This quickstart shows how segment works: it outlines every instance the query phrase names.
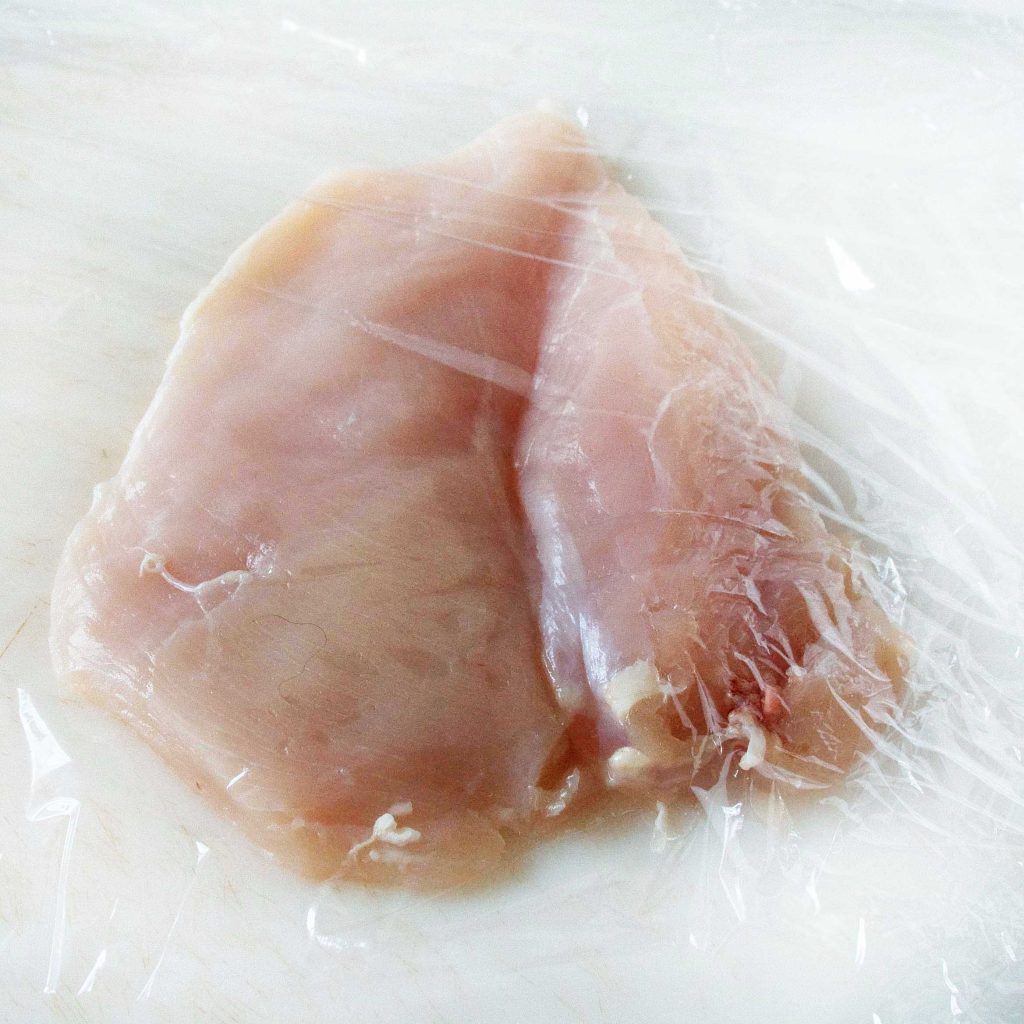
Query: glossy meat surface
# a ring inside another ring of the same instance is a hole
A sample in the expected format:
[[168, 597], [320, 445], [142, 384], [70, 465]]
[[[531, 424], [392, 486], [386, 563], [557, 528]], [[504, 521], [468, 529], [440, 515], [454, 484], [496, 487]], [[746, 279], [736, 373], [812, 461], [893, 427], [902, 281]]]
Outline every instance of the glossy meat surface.
[[324, 180], [243, 247], [189, 311], [162, 383], [117, 476], [97, 489], [93, 506], [68, 543], [55, 588], [52, 643], [58, 669], [138, 728], [195, 788], [209, 795], [262, 844], [313, 875], [460, 879], [487, 869], [504, 846], [499, 829], [521, 825], [545, 800], [537, 784], [559, 785], [564, 721], [544, 674], [527, 575], [535, 571], [515, 492], [512, 457], [543, 324], [547, 283], [566, 219], [554, 201], [592, 187], [598, 168], [568, 126], [538, 115], [504, 123], [443, 163], [405, 171], [352, 174]]
[[179, 772], [266, 848], [309, 875], [432, 885], [459, 882], [494, 870], [507, 836], [564, 807], [580, 770], [617, 787], [681, 791], [725, 754], [743, 752], [739, 765], [803, 786], [839, 781], [900, 694], [901, 642], [807, 499], [785, 410], [666, 233], [614, 183], [571, 126], [540, 114], [501, 123], [469, 147], [433, 166], [326, 178], [245, 245], [188, 311], [164, 378], [116, 478], [97, 488], [92, 509], [69, 540], [54, 589], [52, 644], [57, 669], [136, 728]]
[[703, 286], [666, 232], [620, 186], [607, 182], [590, 198], [590, 219], [578, 226], [552, 297], [530, 410], [520, 445], [521, 488], [544, 568], [542, 620], [547, 658], [563, 703], [588, 723], [576, 731], [583, 748], [602, 762], [612, 785], [677, 786], [730, 747], [747, 748], [741, 764], [801, 785], [838, 781], [865, 745], [863, 732], [881, 725], [898, 695], [902, 670], [900, 641], [805, 496], [786, 411], [740, 341], [725, 326]]

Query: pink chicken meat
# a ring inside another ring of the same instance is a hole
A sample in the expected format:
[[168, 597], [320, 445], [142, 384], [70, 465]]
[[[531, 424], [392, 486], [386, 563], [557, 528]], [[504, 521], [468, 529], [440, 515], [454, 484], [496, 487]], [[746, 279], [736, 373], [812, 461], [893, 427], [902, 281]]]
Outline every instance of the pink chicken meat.
[[690, 781], [728, 749], [745, 749], [740, 765], [803, 787], [839, 780], [894, 706], [903, 672], [901, 641], [851, 567], [849, 555], [828, 533], [803, 491], [797, 449], [787, 429], [788, 414], [744, 347], [717, 316], [710, 297], [667, 233], [620, 186], [606, 181], [588, 198], [586, 222], [578, 222], [551, 297], [531, 406], [520, 443], [519, 480], [543, 567], [542, 627], [548, 664], [564, 707], [577, 716], [577, 744], [602, 764], [611, 785], [674, 786]]
[[503, 124], [445, 162], [402, 172], [356, 173], [324, 180], [245, 245], [189, 310], [165, 375], [117, 476], [97, 489], [92, 508], [69, 540], [54, 591], [52, 644], [57, 665], [89, 695], [131, 722], [193, 785], [219, 803], [262, 844], [312, 874], [454, 881], [483, 872], [502, 852], [501, 829], [518, 827], [544, 804], [544, 785], [558, 789], [565, 756], [564, 719], [545, 676], [528, 586], [535, 572], [516, 494], [513, 455], [546, 313], [545, 296], [566, 219], [556, 202], [592, 188], [597, 168], [571, 129], [551, 117], [533, 116]]
[[97, 488], [91, 510], [69, 539], [54, 588], [51, 643], [58, 671], [138, 730], [180, 773], [267, 849], [307, 874], [413, 884], [451, 884], [495, 870], [507, 836], [563, 808], [581, 771], [615, 786], [677, 788], [726, 751], [742, 752], [741, 766], [815, 786], [841, 777], [899, 694], [901, 643], [805, 497], [784, 410], [665, 233], [615, 184], [572, 126], [540, 113], [505, 122], [442, 163], [405, 170], [326, 178], [245, 245], [188, 311], [163, 380], [116, 477]]

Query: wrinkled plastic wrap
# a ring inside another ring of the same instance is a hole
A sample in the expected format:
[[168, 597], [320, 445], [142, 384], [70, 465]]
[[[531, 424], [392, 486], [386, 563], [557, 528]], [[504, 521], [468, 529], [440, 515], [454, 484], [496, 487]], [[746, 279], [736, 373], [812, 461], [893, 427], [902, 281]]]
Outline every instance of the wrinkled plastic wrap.
[[[0, 613], [0, 817], [0, 1017], [14, 1021], [516, 1021], [1015, 1022], [1024, 1016], [1024, 761], [1024, 593], [1020, 528], [1024, 525], [1024, 299], [1024, 28], [1012, 10], [923, 6], [696, 4], [684, 12], [625, 4], [506, 7], [295, 4], [19, 5], [0, 11], [0, 308], [5, 476], [0, 553], [7, 585]], [[751, 791], [734, 772], [696, 787], [687, 800], [614, 804], [531, 847], [511, 874], [488, 886], [429, 895], [305, 881], [278, 866], [193, 793], [133, 734], [57, 685], [47, 651], [48, 599], [59, 552], [97, 482], [113, 474], [162, 374], [182, 311], [238, 245], [328, 169], [406, 165], [443, 156], [501, 118], [544, 102], [577, 120], [618, 178], [671, 233], [789, 408], [810, 492], [821, 515], [870, 570], [878, 599], [915, 650], [900, 711], [843, 785], [818, 797]]]

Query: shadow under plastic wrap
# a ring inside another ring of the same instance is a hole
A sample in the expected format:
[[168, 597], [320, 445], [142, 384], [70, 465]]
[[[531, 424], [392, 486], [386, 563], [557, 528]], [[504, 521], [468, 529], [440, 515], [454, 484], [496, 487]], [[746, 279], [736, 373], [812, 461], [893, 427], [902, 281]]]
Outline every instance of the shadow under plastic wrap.
[[[943, 1020], [1014, 1023], [1024, 1002], [1024, 759], [1024, 364], [1019, 335], [1024, 316], [1024, 27], [999, 11], [920, 6], [698, 4], [684, 14], [610, 3], [555, 11], [527, 2], [481, 21], [467, 6], [283, 4], [140, 5], [132, 10], [54, 3], [11, 7], [0, 16], [0, 336], [5, 484], [0, 555], [7, 599], [0, 608], [0, 1011], [20, 1021], [584, 1020], [919, 1024]], [[112, 475], [159, 379], [183, 309], [236, 246], [329, 167], [403, 165], [449, 152], [497, 119], [549, 100], [580, 123], [627, 188], [669, 229], [790, 407], [817, 510], [879, 581], [876, 597], [915, 645], [907, 696], [897, 720], [842, 788], [798, 808], [779, 791], [751, 793], [732, 770], [680, 802], [622, 807], [524, 851], [516, 871], [492, 886], [433, 896], [304, 883], [281, 870], [215, 815], [126, 730], [57, 690], [46, 647], [49, 590], [60, 549], [96, 481]]]

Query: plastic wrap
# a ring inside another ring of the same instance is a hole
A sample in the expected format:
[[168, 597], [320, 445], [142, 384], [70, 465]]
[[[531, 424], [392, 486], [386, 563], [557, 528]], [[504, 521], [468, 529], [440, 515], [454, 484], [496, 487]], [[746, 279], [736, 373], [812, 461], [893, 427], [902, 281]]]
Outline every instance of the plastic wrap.
[[[898, 5], [695, 5], [683, 11], [623, 4], [490, 7], [296, 4], [112, 6], [43, 4], [0, 13], [0, 179], [5, 492], [2, 549], [7, 598], [1, 609], [0, 1010], [13, 1021], [340, 1020], [927, 1022], [1020, 1020], [1024, 1011], [1022, 585], [1024, 503], [1021, 272], [1024, 268], [1024, 30], [1010, 11]], [[728, 775], [695, 787], [690, 799], [615, 806], [532, 847], [508, 878], [474, 889], [421, 895], [304, 881], [279, 866], [217, 815], [132, 734], [58, 687], [47, 656], [48, 596], [60, 550], [96, 482], [113, 474], [157, 384], [182, 311], [238, 245], [329, 168], [404, 165], [445, 155], [502, 117], [544, 101], [575, 118], [618, 177], [670, 232], [788, 406], [816, 508], [877, 579], [876, 595], [916, 652], [898, 717], [840, 788], [796, 802], [780, 788], [753, 795]]]

